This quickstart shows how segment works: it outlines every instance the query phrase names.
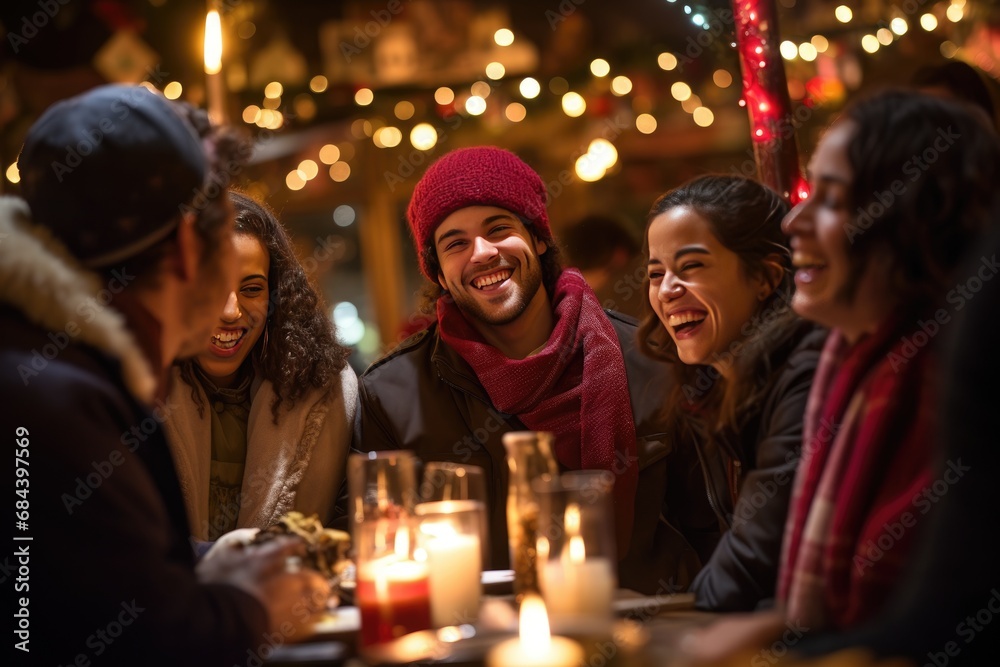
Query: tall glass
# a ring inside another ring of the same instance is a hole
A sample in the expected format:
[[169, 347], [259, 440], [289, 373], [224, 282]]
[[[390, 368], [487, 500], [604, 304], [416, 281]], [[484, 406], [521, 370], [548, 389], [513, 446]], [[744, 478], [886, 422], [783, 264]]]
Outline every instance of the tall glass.
[[537, 497], [531, 485], [537, 479], [548, 479], [558, 476], [558, 469], [552, 450], [553, 434], [546, 432], [525, 432], [507, 432], [503, 437], [509, 471], [507, 506], [508, 535], [510, 544], [511, 561], [515, 575], [514, 590], [519, 601], [526, 593], [540, 593], [536, 565], [536, 543], [539, 506]]
[[409, 451], [385, 451], [350, 455], [348, 462], [349, 498], [353, 538], [357, 562], [357, 571], [355, 596], [361, 619], [360, 645], [364, 647], [394, 639], [404, 634], [431, 627], [429, 575], [427, 562], [416, 558], [417, 538], [414, 511], [416, 497], [415, 458]]
[[480, 544], [480, 532], [484, 519], [483, 504], [468, 500], [447, 500], [418, 504], [415, 511], [419, 519], [418, 545], [429, 566], [432, 621], [435, 627], [440, 627], [473, 623], [477, 619], [480, 605], [482, 564]]
[[478, 514], [481, 521], [479, 528], [479, 536], [481, 552], [481, 563], [488, 563], [490, 559], [489, 534], [486, 485], [484, 471], [480, 466], [450, 462], [427, 462], [424, 467], [423, 479], [420, 485], [421, 502], [454, 501], [468, 501], [476, 504], [482, 509]]
[[554, 627], [590, 619], [610, 617], [613, 594], [617, 586], [613, 499], [614, 474], [605, 470], [568, 471], [556, 478], [536, 480], [532, 485], [539, 501], [537, 552], [539, 578], [547, 609]]

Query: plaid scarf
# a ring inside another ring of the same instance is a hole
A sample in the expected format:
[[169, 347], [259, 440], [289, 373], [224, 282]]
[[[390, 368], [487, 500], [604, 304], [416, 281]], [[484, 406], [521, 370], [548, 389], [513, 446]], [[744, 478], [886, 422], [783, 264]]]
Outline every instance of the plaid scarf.
[[895, 585], [913, 549], [925, 507], [919, 501], [920, 492], [931, 482], [935, 431], [932, 355], [926, 334], [912, 324], [918, 317], [892, 317], [875, 332], [850, 347], [837, 329], [830, 335], [824, 348], [806, 408], [802, 458], [797, 471], [786, 529], [779, 578], [778, 598], [786, 604], [787, 617], [814, 628], [845, 628], [873, 616]]
[[604, 469], [615, 473], [614, 498], [619, 557], [626, 555], [631, 536], [638, 473], [634, 424], [623, 356], [616, 333], [594, 294], [576, 269], [565, 269], [558, 279], [552, 301], [556, 323], [548, 341], [540, 351], [524, 359], [510, 359], [485, 341], [450, 299], [439, 299], [437, 305], [440, 335], [473, 369], [495, 407], [504, 413], [516, 415], [529, 429], [554, 433], [555, 458], [566, 469]]

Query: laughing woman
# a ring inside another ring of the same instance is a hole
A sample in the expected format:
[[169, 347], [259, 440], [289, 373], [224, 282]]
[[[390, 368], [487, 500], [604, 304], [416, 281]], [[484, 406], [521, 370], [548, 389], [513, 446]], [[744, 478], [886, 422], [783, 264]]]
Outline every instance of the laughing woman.
[[206, 351], [175, 368], [166, 425], [195, 540], [210, 541], [235, 528], [266, 528], [291, 509], [318, 516], [326, 523], [330, 518], [348, 454], [357, 393], [356, 375], [346, 361], [349, 350], [336, 342], [334, 329], [292, 248], [288, 235], [269, 209], [242, 194], [230, 193], [236, 215], [235, 240], [240, 269], [238, 291], [231, 293]]
[[887, 92], [856, 102], [826, 131], [810, 161], [812, 194], [783, 221], [794, 251], [796, 291], [792, 308], [803, 317], [833, 328], [821, 359], [806, 415], [803, 459], [796, 481], [785, 542], [779, 592], [789, 618], [814, 628], [847, 628], [873, 618], [897, 583], [926, 524], [922, 517], [939, 498], [927, 492], [941, 483], [935, 479], [937, 410], [941, 402], [936, 334], [945, 329], [970, 296], [965, 287], [985, 276], [962, 276], [955, 269], [977, 234], [994, 223], [992, 207], [1000, 174], [1000, 143], [982, 111], [948, 100], [907, 92]]
[[[798, 318], [790, 309], [791, 286], [790, 253], [779, 225], [789, 206], [772, 190], [754, 181], [737, 176], [713, 175], [699, 177], [662, 196], [652, 207], [647, 228], [649, 307], [638, 334], [645, 353], [671, 362], [676, 380], [667, 408], [677, 450], [705, 475], [705, 498], [677, 498], [686, 511], [673, 519], [706, 562], [692, 586], [699, 608], [722, 611], [752, 610], [773, 600], [782, 538], [794, 471], [800, 449], [803, 411], [825, 332]], [[698, 513], [693, 508], [707, 503], [711, 510]]]

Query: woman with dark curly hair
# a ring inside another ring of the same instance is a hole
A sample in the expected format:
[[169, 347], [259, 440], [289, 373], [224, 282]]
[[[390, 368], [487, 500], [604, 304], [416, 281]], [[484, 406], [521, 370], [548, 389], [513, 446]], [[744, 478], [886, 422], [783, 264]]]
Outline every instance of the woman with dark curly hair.
[[648, 262], [646, 314], [639, 328], [640, 346], [649, 356], [670, 362], [676, 380], [665, 407], [677, 452], [694, 468], [700, 467], [706, 483], [704, 498], [682, 497], [670, 505], [682, 508], [672, 520], [685, 534], [705, 564], [692, 585], [699, 608], [721, 611], [751, 610], [773, 599], [791, 485], [801, 443], [803, 411], [825, 332], [795, 316], [789, 305], [792, 290], [791, 255], [780, 226], [789, 204], [767, 186], [740, 176], [706, 175], [688, 182], [658, 198], [651, 209], [646, 235]]
[[235, 240], [240, 270], [238, 288], [230, 296], [205, 352], [175, 367], [166, 424], [195, 539], [212, 541], [235, 528], [265, 528], [291, 509], [318, 515], [323, 522], [330, 520], [349, 448], [357, 394], [356, 376], [346, 360], [350, 350], [336, 342], [334, 328], [295, 254], [286, 231], [267, 207], [242, 194], [231, 191], [230, 199], [236, 211]]

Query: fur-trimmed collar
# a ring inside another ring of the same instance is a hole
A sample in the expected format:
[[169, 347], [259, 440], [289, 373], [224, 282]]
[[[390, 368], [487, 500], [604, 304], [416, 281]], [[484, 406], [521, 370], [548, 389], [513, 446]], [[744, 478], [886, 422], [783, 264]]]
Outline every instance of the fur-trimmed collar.
[[31, 223], [28, 205], [20, 197], [0, 196], [0, 303], [9, 304], [23, 313], [34, 324], [52, 331], [78, 332], [72, 337], [120, 361], [125, 384], [134, 397], [150, 405], [155, 394], [156, 380], [145, 357], [125, 323], [124, 317], [112, 308], [100, 304], [95, 298], [102, 288], [97, 275], [82, 268], [47, 230]]

